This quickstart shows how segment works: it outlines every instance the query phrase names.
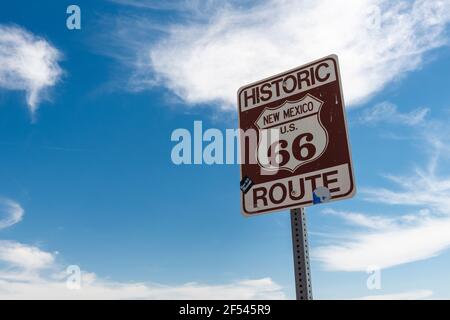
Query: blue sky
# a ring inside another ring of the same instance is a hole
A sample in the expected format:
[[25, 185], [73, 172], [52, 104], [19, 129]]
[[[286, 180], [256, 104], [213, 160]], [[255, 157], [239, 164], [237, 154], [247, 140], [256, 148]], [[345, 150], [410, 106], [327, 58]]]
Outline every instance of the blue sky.
[[[174, 165], [171, 160], [171, 134], [177, 127], [192, 130], [194, 121], [203, 120], [203, 128], [237, 128], [235, 93], [240, 86], [332, 53], [340, 55], [349, 131], [358, 191], [353, 199], [307, 209], [312, 253], [313, 295], [319, 299], [352, 298], [450, 298], [448, 267], [450, 260], [450, 134], [450, 96], [449, 1], [356, 1], [344, 9], [336, 1], [262, 2], [190, 2], [172, 1], [162, 6], [152, 1], [110, 1], [76, 1], [81, 10], [81, 30], [66, 29], [66, 7], [73, 3], [48, 1], [2, 3], [0, 13], [0, 273], [0, 297], [127, 298], [294, 298], [292, 255], [289, 214], [284, 212], [246, 219], [240, 214], [239, 165]], [[83, 271], [81, 290], [69, 290], [66, 285], [66, 267], [77, 264]], [[381, 267], [381, 289], [369, 290], [366, 285], [368, 266]]]

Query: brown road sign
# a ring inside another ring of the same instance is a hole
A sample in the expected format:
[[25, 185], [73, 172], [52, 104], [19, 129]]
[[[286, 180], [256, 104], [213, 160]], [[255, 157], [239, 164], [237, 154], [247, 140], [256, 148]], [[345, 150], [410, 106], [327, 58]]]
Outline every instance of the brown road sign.
[[352, 197], [356, 192], [346, 125], [345, 112], [337, 55], [331, 55], [324, 58], [285, 72], [242, 87], [238, 90], [238, 103], [241, 151], [241, 204], [243, 215], [253, 215], [296, 207], [304, 207], [319, 203], [338, 200]]

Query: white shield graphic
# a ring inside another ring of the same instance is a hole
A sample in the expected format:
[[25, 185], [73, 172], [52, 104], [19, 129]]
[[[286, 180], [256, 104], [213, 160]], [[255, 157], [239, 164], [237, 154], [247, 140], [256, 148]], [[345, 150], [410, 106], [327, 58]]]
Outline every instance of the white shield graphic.
[[[317, 159], [323, 154], [328, 144], [328, 134], [320, 119], [320, 112], [323, 102], [310, 94], [306, 94], [304, 97], [296, 101], [286, 101], [281, 105], [274, 108], [265, 108], [255, 123], [259, 130], [258, 149], [258, 162], [263, 169], [270, 171], [285, 170], [294, 171], [304, 164], [308, 163]], [[273, 133], [267, 135], [267, 130]], [[276, 139], [272, 138], [276, 135]]]

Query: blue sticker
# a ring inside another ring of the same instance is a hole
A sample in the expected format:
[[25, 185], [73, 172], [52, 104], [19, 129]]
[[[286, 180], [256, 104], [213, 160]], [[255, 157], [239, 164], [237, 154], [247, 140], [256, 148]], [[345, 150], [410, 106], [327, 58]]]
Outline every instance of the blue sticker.
[[240, 187], [241, 191], [245, 194], [249, 191], [254, 184], [252, 180], [248, 177], [246, 176], [244, 176], [240, 183]]
[[313, 204], [318, 204], [322, 203], [327, 202], [331, 199], [331, 195], [329, 189], [325, 187], [317, 187], [313, 192]]

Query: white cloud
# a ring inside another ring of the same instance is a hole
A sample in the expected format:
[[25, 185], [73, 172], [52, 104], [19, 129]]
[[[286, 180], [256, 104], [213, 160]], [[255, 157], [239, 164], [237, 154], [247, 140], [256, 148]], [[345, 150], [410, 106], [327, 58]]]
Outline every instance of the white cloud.
[[428, 108], [419, 108], [407, 113], [403, 113], [399, 112], [397, 106], [391, 103], [387, 102], [381, 102], [383, 103], [376, 104], [373, 108], [364, 110], [360, 118], [360, 122], [367, 124], [373, 123], [374, 124], [382, 122], [397, 124], [402, 124], [412, 126], [420, 124], [424, 121], [427, 114], [428, 114], [429, 110]]
[[394, 220], [389, 218], [378, 216], [369, 216], [365, 214], [361, 213], [351, 212], [341, 212], [331, 209], [327, 209], [323, 210], [323, 214], [333, 215], [345, 220], [349, 223], [357, 226], [364, 227], [372, 229], [385, 229], [394, 226]]
[[[67, 274], [64, 267], [57, 263], [57, 252], [47, 252], [35, 246], [8, 240], [0, 240], [0, 300], [7, 299], [287, 299], [283, 289], [270, 278], [240, 280], [224, 284], [216, 284], [212, 285], [193, 282], [179, 285], [170, 285], [170, 286], [147, 282], [119, 282], [111, 280], [98, 278], [94, 273], [83, 271], [81, 275], [81, 289], [69, 289], [67, 282], [68, 277], [74, 274]], [[19, 204], [10, 200], [2, 200], [7, 204], [10, 211], [20, 211], [20, 219], [23, 215], [23, 210]]]
[[406, 208], [411, 207], [418, 207], [419, 209], [400, 216], [386, 212], [382, 215], [375, 216], [363, 213], [326, 211], [343, 219], [348, 222], [360, 227], [359, 231], [352, 231], [332, 243], [315, 248], [312, 252], [314, 258], [322, 262], [326, 269], [345, 271], [365, 271], [370, 266], [376, 266], [382, 269], [426, 259], [437, 256], [450, 248], [450, 176], [443, 173], [438, 174], [440, 167], [448, 168], [448, 132], [436, 123], [431, 123], [420, 128], [426, 132], [419, 141], [420, 146], [430, 148], [430, 159], [424, 169], [417, 169], [414, 173], [407, 176], [387, 176], [390, 180], [396, 184], [398, 188], [366, 188], [361, 191], [365, 200], [379, 204], [400, 205]]
[[61, 78], [62, 70], [58, 63], [61, 57], [60, 52], [47, 41], [19, 27], [0, 25], [0, 88], [11, 90], [22, 90], [26, 92], [27, 103], [31, 113], [35, 112], [42, 97], [44, 90], [54, 85]]
[[23, 217], [24, 211], [22, 207], [17, 203], [9, 199], [0, 198], [0, 230], [11, 226], [21, 221]]
[[[133, 47], [139, 57], [133, 84], [138, 90], [155, 84], [147, 78], [149, 74], [189, 104], [215, 104], [225, 109], [234, 110], [237, 88], [244, 84], [335, 52], [340, 58], [345, 98], [350, 105], [360, 103], [409, 71], [415, 70], [421, 66], [426, 52], [447, 43], [445, 28], [450, 19], [449, 0], [433, 1], [418, 0], [414, 1], [356, 0], [341, 2], [333, 0], [307, 1], [272, 1], [255, 4], [251, 8], [230, 4], [205, 12], [203, 20], [196, 17], [184, 24], [170, 25], [161, 40], [150, 44], [143, 40], [140, 46]], [[147, 33], [152, 33], [151, 24]], [[143, 21], [136, 21], [142, 26]]]
[[[38, 247], [22, 244], [16, 241], [0, 240], [0, 261], [9, 268], [18, 269], [27, 273], [47, 268], [53, 265], [54, 261], [54, 254], [42, 251]], [[13, 225], [21, 221], [24, 215], [24, 210], [20, 204], [12, 200], [4, 198], [0, 198], [0, 229], [4, 229]], [[4, 270], [0, 270], [0, 279], [2, 272]]]
[[226, 284], [211, 285], [195, 283], [169, 286], [145, 283], [124, 283], [98, 279], [93, 274], [82, 273], [81, 289], [75, 290], [69, 290], [64, 279], [54, 279], [50, 277], [24, 278], [17, 275], [8, 278], [0, 275], [0, 299], [209, 299], [213, 300], [222, 299], [287, 299], [281, 287], [269, 278], [254, 280], [246, 280], [233, 282]]
[[387, 294], [375, 295], [367, 296], [359, 298], [361, 300], [417, 300], [430, 298], [433, 294], [434, 293], [430, 290], [411, 290], [413, 291], [409, 291], [398, 293]]
[[35, 271], [41, 269], [50, 267], [54, 261], [54, 255], [50, 253], [45, 252], [34, 246], [25, 245], [14, 241], [10, 241], [0, 240], [0, 261], [4, 262], [10, 266], [15, 267], [29, 271]]
[[318, 247], [313, 250], [313, 258], [322, 262], [327, 270], [340, 271], [365, 271], [370, 266], [376, 266], [383, 269], [403, 264], [426, 259], [436, 256], [450, 247], [450, 218], [429, 217], [417, 218], [415, 222], [384, 229], [373, 231], [364, 231], [349, 234], [347, 238], [335, 244]]
[[0, 272], [0, 299], [145, 299], [287, 299], [281, 287], [269, 278], [236, 281], [225, 284], [218, 284], [212, 285], [193, 282], [179, 285], [163, 285], [155, 283], [133, 282], [120, 282], [98, 278], [94, 273], [86, 272], [81, 273], [80, 289], [70, 289], [67, 284], [68, 274], [61, 266], [56, 263], [55, 254], [43, 251], [39, 248], [11, 241], [0, 241], [0, 261], [7, 265]]
[[179, 285], [165, 285], [147, 282], [121, 282], [99, 278], [93, 273], [83, 271], [81, 275], [81, 289], [70, 289], [66, 282], [68, 275], [63, 267], [56, 262], [56, 253], [47, 252], [35, 247], [13, 241], [0, 241], [0, 266], [4, 267], [0, 269], [0, 300], [7, 299], [286, 299], [283, 288], [269, 278], [236, 281], [224, 284], [205, 284], [193, 282]]

